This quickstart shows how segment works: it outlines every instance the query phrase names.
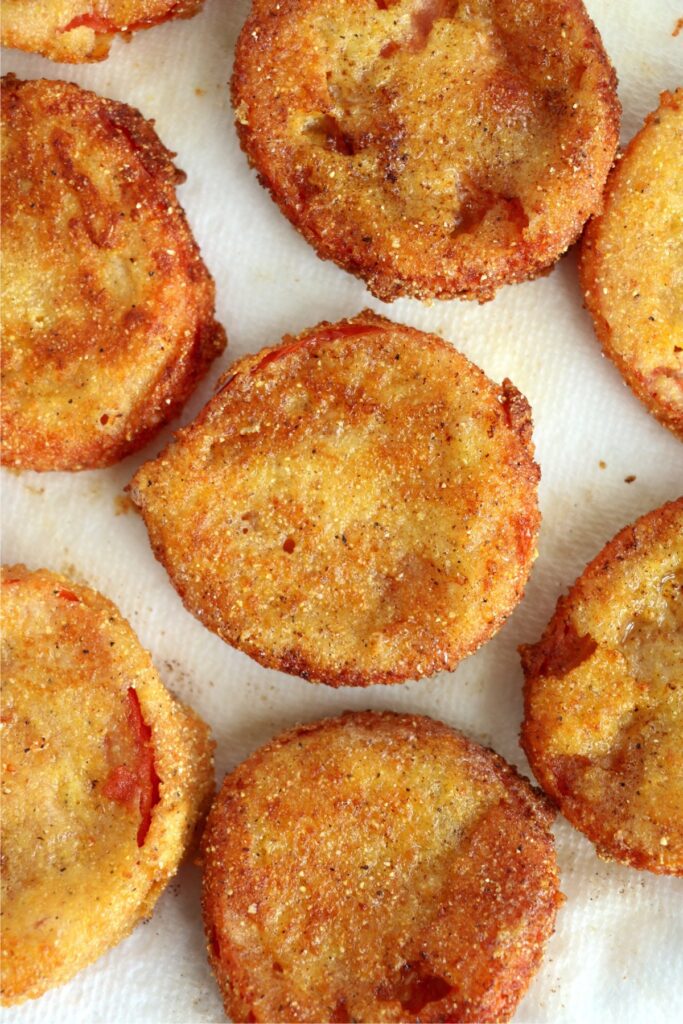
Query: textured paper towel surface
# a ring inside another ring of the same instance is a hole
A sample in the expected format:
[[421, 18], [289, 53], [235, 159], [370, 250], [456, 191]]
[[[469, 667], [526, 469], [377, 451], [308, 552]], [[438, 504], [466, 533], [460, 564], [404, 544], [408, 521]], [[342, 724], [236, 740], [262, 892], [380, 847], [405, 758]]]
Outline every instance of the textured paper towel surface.
[[[211, 723], [217, 742], [217, 778], [259, 745], [290, 724], [351, 708], [384, 708], [430, 714], [468, 732], [528, 772], [517, 738], [521, 714], [521, 678], [516, 645], [537, 638], [561, 592], [619, 527], [683, 491], [683, 446], [645, 411], [601, 354], [582, 303], [571, 253], [545, 279], [505, 289], [486, 307], [457, 301], [424, 306], [409, 299], [387, 306], [371, 298], [361, 283], [330, 264], [323, 264], [288, 224], [256, 181], [237, 145], [226, 88], [236, 36], [247, 12], [247, 0], [210, 0], [200, 17], [138, 34], [130, 44], [117, 42], [108, 61], [93, 67], [71, 67], [5, 50], [4, 69], [25, 77], [64, 78], [131, 104], [156, 121], [158, 132], [189, 177], [178, 192], [218, 287], [218, 314], [231, 336], [229, 349], [185, 411], [187, 421], [204, 403], [219, 372], [234, 359], [325, 318], [335, 320], [369, 306], [401, 321], [443, 334], [498, 382], [508, 375], [533, 405], [537, 456], [542, 468], [540, 552], [525, 599], [497, 637], [452, 673], [396, 687], [336, 692], [267, 670], [223, 644], [186, 613], [150, 550], [142, 522], [116, 502], [138, 464], [158, 451], [170, 430], [139, 455], [111, 469], [78, 474], [4, 474], [4, 560], [49, 567], [90, 583], [115, 601], [151, 651], [164, 681]], [[683, 1019], [683, 882], [599, 862], [590, 843], [561, 819], [555, 828], [563, 889], [567, 897], [541, 969], [517, 1013], [516, 1021], [649, 1024]], [[152, 919], [69, 984], [4, 1015], [7, 1024], [106, 1022], [207, 1022], [225, 1019], [206, 961], [199, 914], [197, 869], [186, 865], [160, 901]], [[683, 84], [683, 36], [671, 36], [683, 8], [681, 0], [587, 0], [619, 76], [625, 141], [635, 132], [663, 89]]]

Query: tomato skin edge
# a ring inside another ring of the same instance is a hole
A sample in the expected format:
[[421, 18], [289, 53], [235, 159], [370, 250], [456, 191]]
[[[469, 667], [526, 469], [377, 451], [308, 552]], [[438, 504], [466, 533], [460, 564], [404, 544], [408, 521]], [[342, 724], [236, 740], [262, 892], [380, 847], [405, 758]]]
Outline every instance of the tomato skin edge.
[[120, 26], [105, 16], [95, 13], [87, 13], [75, 16], [69, 23], [57, 30], [60, 35], [81, 27], [87, 27], [99, 34], [112, 34], [119, 33], [128, 34], [139, 30], [157, 26], [173, 18], [181, 3], [177, 2], [164, 14], [153, 17], [140, 19], [125, 26]]
[[138, 847], [143, 846], [150, 827], [153, 809], [160, 799], [159, 789], [161, 781], [156, 771], [151, 727], [146, 724], [143, 718], [137, 693], [133, 687], [129, 687], [126, 696], [127, 703], [126, 716], [127, 725], [133, 736], [136, 748], [136, 757], [132, 767], [125, 764], [116, 766], [111, 769], [101, 789], [102, 794], [113, 801], [131, 809], [135, 807], [136, 799], [140, 818], [136, 839]]
[[303, 347], [313, 344], [324, 344], [342, 337], [357, 336], [381, 332], [384, 328], [379, 325], [371, 324], [343, 323], [328, 327], [324, 327], [294, 341], [289, 344], [284, 344], [268, 353], [251, 369], [251, 373], [255, 374], [271, 363]]

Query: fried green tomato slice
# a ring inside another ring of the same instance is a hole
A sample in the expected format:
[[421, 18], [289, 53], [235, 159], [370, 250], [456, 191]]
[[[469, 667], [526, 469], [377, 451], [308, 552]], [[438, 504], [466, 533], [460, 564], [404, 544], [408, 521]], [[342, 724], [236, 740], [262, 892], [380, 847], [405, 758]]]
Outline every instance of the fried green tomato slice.
[[372, 293], [387, 302], [404, 295], [422, 299], [459, 297], [487, 301], [501, 285], [534, 277], [553, 264], [580, 233], [586, 219], [600, 208], [602, 190], [617, 147], [620, 114], [615, 75], [582, 0], [265, 0], [252, 0], [252, 11], [239, 38], [231, 87], [241, 147], [282, 211], [320, 255], [364, 279]]
[[581, 241], [580, 272], [586, 305], [605, 353], [612, 359], [633, 392], [663, 424], [683, 440], [683, 89], [662, 93], [659, 108], [647, 117], [644, 127], [633, 139], [609, 176], [603, 214], [591, 220]]
[[74, 470], [109, 465], [145, 444], [164, 423], [175, 416], [226, 341], [223, 329], [214, 319], [214, 287], [175, 195], [175, 185], [183, 180], [150, 124], [133, 108], [60, 81], [22, 81], [10, 75], [2, 81], [2, 413], [2, 463], [10, 467], [38, 470]]
[[683, 497], [648, 514], [620, 532], [588, 566], [566, 596], [560, 599], [554, 616], [539, 643], [521, 649], [526, 681], [522, 743], [539, 784], [558, 804], [563, 814], [595, 844], [601, 857], [657, 873], [683, 875]]
[[203, 907], [209, 958], [223, 995], [227, 1015], [235, 1021], [386, 1022], [501, 1022], [509, 1019], [538, 967], [561, 900], [551, 826], [553, 815], [543, 798], [501, 758], [433, 719], [365, 711], [294, 728], [255, 753], [227, 777], [211, 811], [203, 839]]
[[136, 31], [153, 27], [171, 19], [190, 18], [200, 10], [205, 0], [1, 0], [1, 37], [3, 45], [37, 53], [61, 63], [78, 63], [99, 61], [108, 57], [112, 42], [118, 33], [127, 37]]
[[213, 791], [212, 744], [207, 726], [188, 708], [174, 700], [162, 684], [145, 649], [112, 603], [96, 592], [45, 570], [30, 573], [23, 565], [2, 569], [3, 636], [2, 641], [2, 918], [3, 962], [1, 1000], [4, 1005], [19, 1003], [64, 982], [126, 936], [152, 909], [187, 849]]
[[153, 548], [186, 605], [208, 628], [264, 665], [335, 686], [398, 682], [450, 669], [495, 632], [521, 598], [533, 559], [539, 522], [529, 406], [508, 380], [500, 388], [445, 341], [366, 312], [348, 321], [321, 324], [234, 364], [219, 384], [219, 391], [198, 417], [156, 460], [140, 467], [130, 493], [144, 516]]

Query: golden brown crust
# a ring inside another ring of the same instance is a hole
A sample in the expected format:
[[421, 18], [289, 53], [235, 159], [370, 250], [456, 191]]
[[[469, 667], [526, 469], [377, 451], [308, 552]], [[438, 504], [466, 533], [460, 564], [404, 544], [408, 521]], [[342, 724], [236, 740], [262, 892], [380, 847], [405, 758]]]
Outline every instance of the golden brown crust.
[[279, 207], [322, 257], [363, 278], [372, 292], [386, 302], [406, 294], [420, 299], [460, 297], [488, 301], [501, 285], [534, 277], [552, 264], [578, 236], [587, 218], [601, 207], [601, 192], [618, 143], [620, 111], [614, 72], [581, 0], [475, 0], [466, 4], [453, 0], [252, 0], [252, 12], [238, 40], [231, 91], [241, 145]]
[[117, 34], [129, 37], [134, 32], [153, 27], [171, 19], [190, 18], [202, 8], [204, 0], [2, 0], [1, 45], [38, 53], [53, 60], [65, 63], [80, 63], [104, 60], [108, 55], [111, 45]]
[[132, 108], [59, 81], [25, 81], [8, 76], [3, 80], [2, 219], [3, 294], [2, 309], [2, 463], [15, 468], [41, 470], [92, 468], [111, 464], [144, 445], [180, 408], [226, 342], [224, 329], [214, 320], [214, 286], [176, 198], [174, 185], [183, 180], [150, 123]]
[[234, 1021], [508, 1021], [539, 965], [560, 901], [549, 806], [516, 771], [495, 754], [436, 721], [419, 716], [363, 711], [294, 728], [259, 750], [227, 777], [211, 811], [203, 839], [203, 907], [209, 958], [224, 997], [226, 1012]]
[[265, 665], [335, 686], [397, 682], [451, 668], [493, 634], [521, 598], [533, 558], [539, 521], [528, 403], [507, 380], [500, 388], [445, 341], [366, 312], [348, 321], [322, 324], [237, 363], [225, 375], [213, 400], [157, 459], [141, 467], [132, 483], [132, 496], [144, 515], [153, 548], [189, 610], [218, 635]]
[[648, 116], [643, 127], [630, 143], [608, 178], [603, 213], [590, 222], [582, 240], [579, 267], [585, 303], [605, 353], [614, 361], [632, 391], [663, 424], [683, 440], [683, 211], [683, 88], [661, 94], [659, 108]]
[[520, 649], [526, 678], [525, 711], [521, 740], [537, 779], [568, 819], [594, 842], [600, 856], [659, 873], [683, 875], [683, 497], [649, 513], [619, 533], [588, 566], [559, 605], [540, 642]]
[[1, 572], [3, 617], [2, 678], [3, 765], [2, 862], [3, 963], [1, 1000], [4, 1005], [19, 1003], [62, 983], [126, 936], [140, 920], [148, 916], [191, 842], [213, 792], [212, 744], [208, 728], [192, 711], [172, 698], [161, 682], [146, 651], [112, 603], [93, 590], [46, 570], [30, 572], [23, 566], [11, 566]]

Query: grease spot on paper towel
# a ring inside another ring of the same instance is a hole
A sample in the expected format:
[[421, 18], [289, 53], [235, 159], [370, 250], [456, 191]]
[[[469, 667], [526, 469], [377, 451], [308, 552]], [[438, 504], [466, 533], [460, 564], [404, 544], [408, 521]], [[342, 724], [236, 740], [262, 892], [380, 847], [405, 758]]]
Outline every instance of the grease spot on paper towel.
[[167, 659], [160, 663], [160, 674], [165, 686], [174, 693], [180, 695], [183, 700], [192, 694], [201, 693], [206, 686], [213, 687], [213, 682], [197, 678], [176, 659]]
[[[94, 583], [86, 578], [70, 560], [61, 560], [59, 567], [58, 572], [67, 577], [74, 582], [97, 589]], [[65, 554], [69, 555], [69, 550], [65, 548]]]
[[115, 495], [114, 502], [115, 515], [119, 516], [121, 515], [125, 515], [134, 510], [134, 504], [128, 495]]
[[44, 494], [45, 490], [44, 486], [39, 486], [33, 485], [22, 481], [22, 485], [27, 492], [31, 494], [34, 494], [39, 496]]

